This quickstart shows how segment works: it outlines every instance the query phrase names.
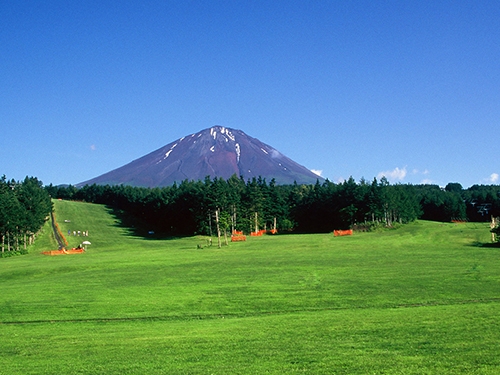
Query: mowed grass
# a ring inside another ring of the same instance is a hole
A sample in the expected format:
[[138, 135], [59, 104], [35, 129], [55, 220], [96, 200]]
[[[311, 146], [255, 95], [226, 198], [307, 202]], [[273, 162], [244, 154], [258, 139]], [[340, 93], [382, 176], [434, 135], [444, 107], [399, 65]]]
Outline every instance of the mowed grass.
[[264, 236], [218, 249], [214, 246], [198, 249], [196, 245], [207, 243], [204, 237], [160, 239], [136, 237], [103, 206], [77, 202], [55, 201], [57, 219], [63, 232], [76, 230], [89, 231], [89, 237], [66, 236], [72, 247], [86, 240], [92, 241], [85, 254], [50, 257], [39, 254], [49, 245], [56, 249], [48, 227], [27, 256], [0, 259], [0, 374], [262, 374], [303, 373], [322, 374], [500, 374], [498, 349], [500, 342], [500, 248], [477, 246], [490, 238], [488, 224], [451, 224], [417, 222], [392, 231], [356, 234], [351, 237], [334, 238], [332, 234]]

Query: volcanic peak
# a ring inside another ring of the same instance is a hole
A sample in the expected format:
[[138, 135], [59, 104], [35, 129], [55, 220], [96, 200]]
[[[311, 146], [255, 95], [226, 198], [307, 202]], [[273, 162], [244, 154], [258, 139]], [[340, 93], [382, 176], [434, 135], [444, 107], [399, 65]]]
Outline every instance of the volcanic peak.
[[260, 176], [269, 180], [273, 178], [280, 184], [291, 184], [295, 182], [302, 184], [315, 183], [319, 177], [312, 172], [283, 155], [279, 151], [255, 138], [248, 136], [242, 131], [220, 126], [214, 126], [199, 132], [183, 137], [124, 166], [88, 181], [78, 185], [94, 184], [122, 184], [151, 187], [162, 186], [168, 186], [176, 182], [180, 183], [184, 180], [203, 180], [206, 176], [228, 178], [235, 174], [246, 179]]

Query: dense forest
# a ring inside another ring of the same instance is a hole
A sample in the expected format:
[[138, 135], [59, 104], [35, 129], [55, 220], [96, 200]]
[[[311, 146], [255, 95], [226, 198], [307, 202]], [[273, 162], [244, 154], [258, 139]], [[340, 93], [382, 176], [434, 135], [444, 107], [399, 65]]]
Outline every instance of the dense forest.
[[91, 185], [78, 188], [71, 186], [61, 187], [47, 186], [46, 190], [55, 198], [78, 200], [104, 204], [138, 218], [154, 231], [171, 234], [212, 234], [216, 227], [216, 222], [223, 231], [230, 232], [237, 230], [247, 233], [264, 229], [276, 229], [280, 232], [327, 232], [337, 229], [355, 228], [367, 231], [378, 226], [392, 226], [396, 223], [404, 224], [419, 219], [442, 221], [489, 221], [492, 215], [500, 217], [500, 185], [476, 185], [464, 190], [459, 183], [450, 183], [444, 188], [434, 185], [391, 184], [384, 178], [370, 182], [363, 179], [357, 183], [352, 177], [341, 183], [324, 182], [311, 185], [277, 185], [274, 180], [268, 182], [260, 177], [245, 181], [235, 175], [227, 180], [207, 177], [204, 181], [187, 181], [165, 188], [143, 188], [120, 185], [114, 186]]
[[11, 180], [7, 180], [4, 174], [0, 179], [0, 222], [1, 250], [0, 257], [21, 253], [25, 252], [28, 245], [33, 242], [37, 233], [48, 218], [52, 210], [52, 204], [50, 196], [47, 190], [43, 188], [42, 183], [33, 177], [30, 178], [26, 177], [24, 181], [18, 182]]
[[[491, 217], [500, 217], [500, 185], [475, 185], [465, 190], [459, 183], [450, 183], [444, 188], [434, 185], [391, 184], [384, 178], [369, 182], [363, 179], [357, 183], [352, 177], [341, 183], [324, 182], [311, 185], [277, 185], [273, 179], [269, 182], [261, 178], [246, 180], [233, 176], [227, 180], [207, 177], [204, 181], [187, 181], [165, 188], [143, 188], [120, 185], [114, 186], [89, 185], [84, 187], [43, 185], [38, 179], [29, 176], [19, 183], [4, 176], [0, 180], [0, 218], [1, 256], [24, 252], [49, 216], [52, 210], [51, 198], [69, 199], [104, 204], [126, 215], [140, 220], [148, 229], [159, 233], [175, 235], [212, 234], [218, 229], [229, 234], [236, 230], [246, 233], [274, 229], [280, 232], [327, 232], [337, 229], [354, 228], [360, 230], [370, 230], [379, 226], [388, 227], [409, 222], [419, 219], [441, 221], [490, 221]], [[500, 235], [500, 227], [495, 230]]]

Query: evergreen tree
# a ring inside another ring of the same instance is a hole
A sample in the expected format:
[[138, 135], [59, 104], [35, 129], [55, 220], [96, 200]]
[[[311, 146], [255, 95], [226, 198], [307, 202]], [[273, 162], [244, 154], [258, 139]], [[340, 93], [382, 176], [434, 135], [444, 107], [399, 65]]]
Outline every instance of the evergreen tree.
[[14, 250], [19, 251], [21, 241], [25, 250], [29, 241], [32, 242], [34, 236], [41, 228], [52, 210], [52, 206], [49, 194], [42, 186], [42, 183], [35, 178], [27, 178], [21, 183], [12, 180], [8, 182], [4, 175], [0, 180], [0, 226], [1, 248], [2, 256], [7, 252]]
[[29, 236], [31, 240], [35, 234], [42, 226], [48, 218], [48, 216], [52, 210], [52, 204], [48, 192], [44, 190], [40, 181], [33, 177], [30, 178], [26, 177], [22, 184], [18, 185], [16, 191], [18, 200], [21, 206], [21, 210], [19, 216], [20, 219], [18, 225], [19, 231], [23, 236], [24, 249], [26, 249], [27, 243], [26, 237]]

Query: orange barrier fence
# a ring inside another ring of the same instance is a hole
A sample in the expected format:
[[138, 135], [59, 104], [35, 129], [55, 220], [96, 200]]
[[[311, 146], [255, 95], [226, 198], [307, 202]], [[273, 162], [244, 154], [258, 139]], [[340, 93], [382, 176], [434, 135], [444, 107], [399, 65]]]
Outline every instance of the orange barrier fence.
[[53, 256], [59, 255], [78, 254], [83, 253], [85, 250], [81, 248], [73, 248], [69, 250], [63, 249], [59, 250], [45, 251], [41, 254]]
[[67, 255], [68, 254], [79, 254], [85, 252], [85, 250], [81, 248], [72, 248], [74, 249], [66, 250]]
[[42, 252], [42, 254], [47, 255], [53, 256], [58, 255], [62, 255], [66, 253], [62, 250], [54, 250], [52, 251], [46, 251]]
[[246, 236], [241, 234], [237, 234], [239, 235], [232, 235], [231, 238], [231, 242], [246, 241]]
[[353, 235], [353, 230], [351, 229], [347, 230], [334, 230], [334, 236], [340, 236]]
[[[233, 242], [240, 241], [246, 241], [246, 237], [243, 233], [242, 231], [233, 231], [233, 233], [231, 237], [231, 241]], [[276, 234], [278, 233], [277, 229], [273, 229], [269, 230], [260, 230], [256, 232], [251, 232], [250, 235], [252, 237], [261, 236], [266, 233], [271, 234]]]

